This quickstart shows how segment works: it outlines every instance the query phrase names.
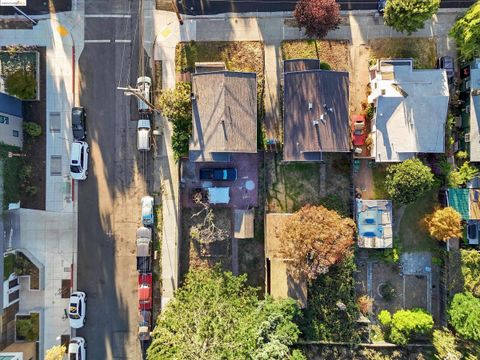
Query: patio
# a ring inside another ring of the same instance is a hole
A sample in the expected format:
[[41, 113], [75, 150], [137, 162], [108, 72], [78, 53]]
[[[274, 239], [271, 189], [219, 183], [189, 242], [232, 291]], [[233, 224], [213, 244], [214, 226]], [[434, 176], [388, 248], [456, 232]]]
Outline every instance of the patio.
[[[181, 203], [183, 207], [190, 208], [198, 206], [193, 200], [191, 195], [194, 189], [213, 187], [229, 187], [229, 192], [230, 200], [228, 204], [222, 205], [213, 205], [216, 206], [224, 206], [239, 209], [246, 209], [258, 206], [258, 154], [231, 154], [229, 162], [211, 162], [207, 163], [203, 162], [193, 162], [186, 160], [182, 161], [181, 166]], [[199, 178], [199, 172], [201, 168], [230, 168], [232, 167], [237, 169], [237, 178], [234, 182], [220, 181], [201, 181]]]

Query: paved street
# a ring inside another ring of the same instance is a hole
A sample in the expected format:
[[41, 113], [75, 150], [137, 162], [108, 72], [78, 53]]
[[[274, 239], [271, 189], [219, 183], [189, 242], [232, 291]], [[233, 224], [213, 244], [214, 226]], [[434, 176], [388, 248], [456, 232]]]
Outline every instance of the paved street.
[[[234, 12], [261, 12], [284, 11], [293, 11], [297, 0], [177, 0], [178, 8], [183, 14], [194, 15], [207, 15]], [[371, 0], [367, 1], [363, 0], [336, 0], [340, 4], [342, 10], [367, 10], [376, 9], [377, 5], [377, 0]], [[468, 7], [474, 3], [474, 0], [441, 0], [441, 7], [448, 8], [453, 8]]]
[[85, 106], [87, 113], [87, 126], [90, 155], [89, 176], [87, 180], [79, 183], [78, 196], [79, 212], [78, 229], [78, 289], [86, 292], [88, 297], [86, 326], [76, 333], [84, 337], [88, 344], [89, 359], [141, 359], [141, 350], [137, 335], [137, 273], [135, 269], [135, 232], [140, 220], [140, 199], [145, 193], [145, 181], [143, 177], [143, 160], [136, 149], [136, 121], [135, 98], [125, 96], [122, 91], [115, 90], [117, 86], [133, 85], [137, 77], [138, 59], [138, 40], [137, 21], [138, 1], [101, 1], [85, 0], [85, 47], [79, 61], [80, 73], [81, 105]]

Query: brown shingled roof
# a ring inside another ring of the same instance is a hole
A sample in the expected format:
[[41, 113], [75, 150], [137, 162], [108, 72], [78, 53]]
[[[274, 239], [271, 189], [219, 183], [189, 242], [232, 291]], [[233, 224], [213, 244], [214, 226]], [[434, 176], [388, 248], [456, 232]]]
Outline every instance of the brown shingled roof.
[[248, 73], [221, 71], [216, 72], [197, 74], [192, 75], [192, 90], [194, 98], [192, 102], [193, 112], [193, 133], [190, 142], [190, 160], [195, 161], [212, 161], [214, 153], [230, 153], [234, 152], [247, 153], [255, 153], [257, 149], [257, 85], [255, 73]]
[[350, 152], [349, 110], [348, 106], [349, 92], [349, 77], [347, 72], [343, 72], [320, 70], [310, 70], [298, 72], [284, 73], [284, 161], [315, 161], [322, 160], [322, 152]]

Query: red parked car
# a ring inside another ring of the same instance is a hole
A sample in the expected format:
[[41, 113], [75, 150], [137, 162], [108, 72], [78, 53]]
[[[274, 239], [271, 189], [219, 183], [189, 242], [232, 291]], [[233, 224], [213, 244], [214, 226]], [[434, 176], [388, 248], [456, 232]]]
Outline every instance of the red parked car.
[[145, 273], [143, 274], [139, 274], [138, 279], [138, 297], [139, 303], [138, 305], [139, 311], [152, 310], [152, 273]]
[[366, 121], [365, 116], [361, 115], [354, 115], [352, 116], [351, 125], [352, 137], [353, 145], [356, 146], [361, 146], [365, 144], [366, 136], [367, 138], [366, 129], [366, 125], [365, 127]]

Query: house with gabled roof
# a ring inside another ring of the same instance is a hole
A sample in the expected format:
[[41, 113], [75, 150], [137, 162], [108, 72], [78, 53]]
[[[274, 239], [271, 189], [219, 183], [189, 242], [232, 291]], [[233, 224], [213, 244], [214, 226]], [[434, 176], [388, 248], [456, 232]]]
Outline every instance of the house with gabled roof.
[[320, 69], [320, 61], [309, 59], [298, 59], [284, 61], [283, 87], [284, 91], [283, 98], [284, 144], [284, 161], [323, 161], [323, 153], [338, 152], [350, 152], [351, 146], [349, 124], [349, 74], [345, 72], [332, 71]]
[[371, 69], [370, 76], [371, 93], [367, 100], [375, 107], [375, 113], [372, 123], [373, 154], [377, 162], [400, 162], [413, 157], [419, 153], [445, 153], [445, 125], [448, 113], [449, 93], [446, 71], [443, 69], [413, 70], [413, 59], [382, 59]]
[[196, 73], [192, 75], [192, 97], [193, 129], [189, 147], [189, 157], [192, 162], [228, 161], [231, 153], [257, 153], [257, 84], [256, 73], [252, 73], [225, 71]]
[[465, 107], [463, 113], [466, 115], [468, 124], [464, 127], [465, 131], [464, 141], [467, 146], [466, 147], [469, 151], [469, 158], [471, 162], [480, 162], [480, 123], [479, 125], [480, 117], [480, 58], [473, 60], [468, 69], [468, 75], [463, 79], [463, 83], [461, 88], [463, 93], [467, 93], [465, 100]]

